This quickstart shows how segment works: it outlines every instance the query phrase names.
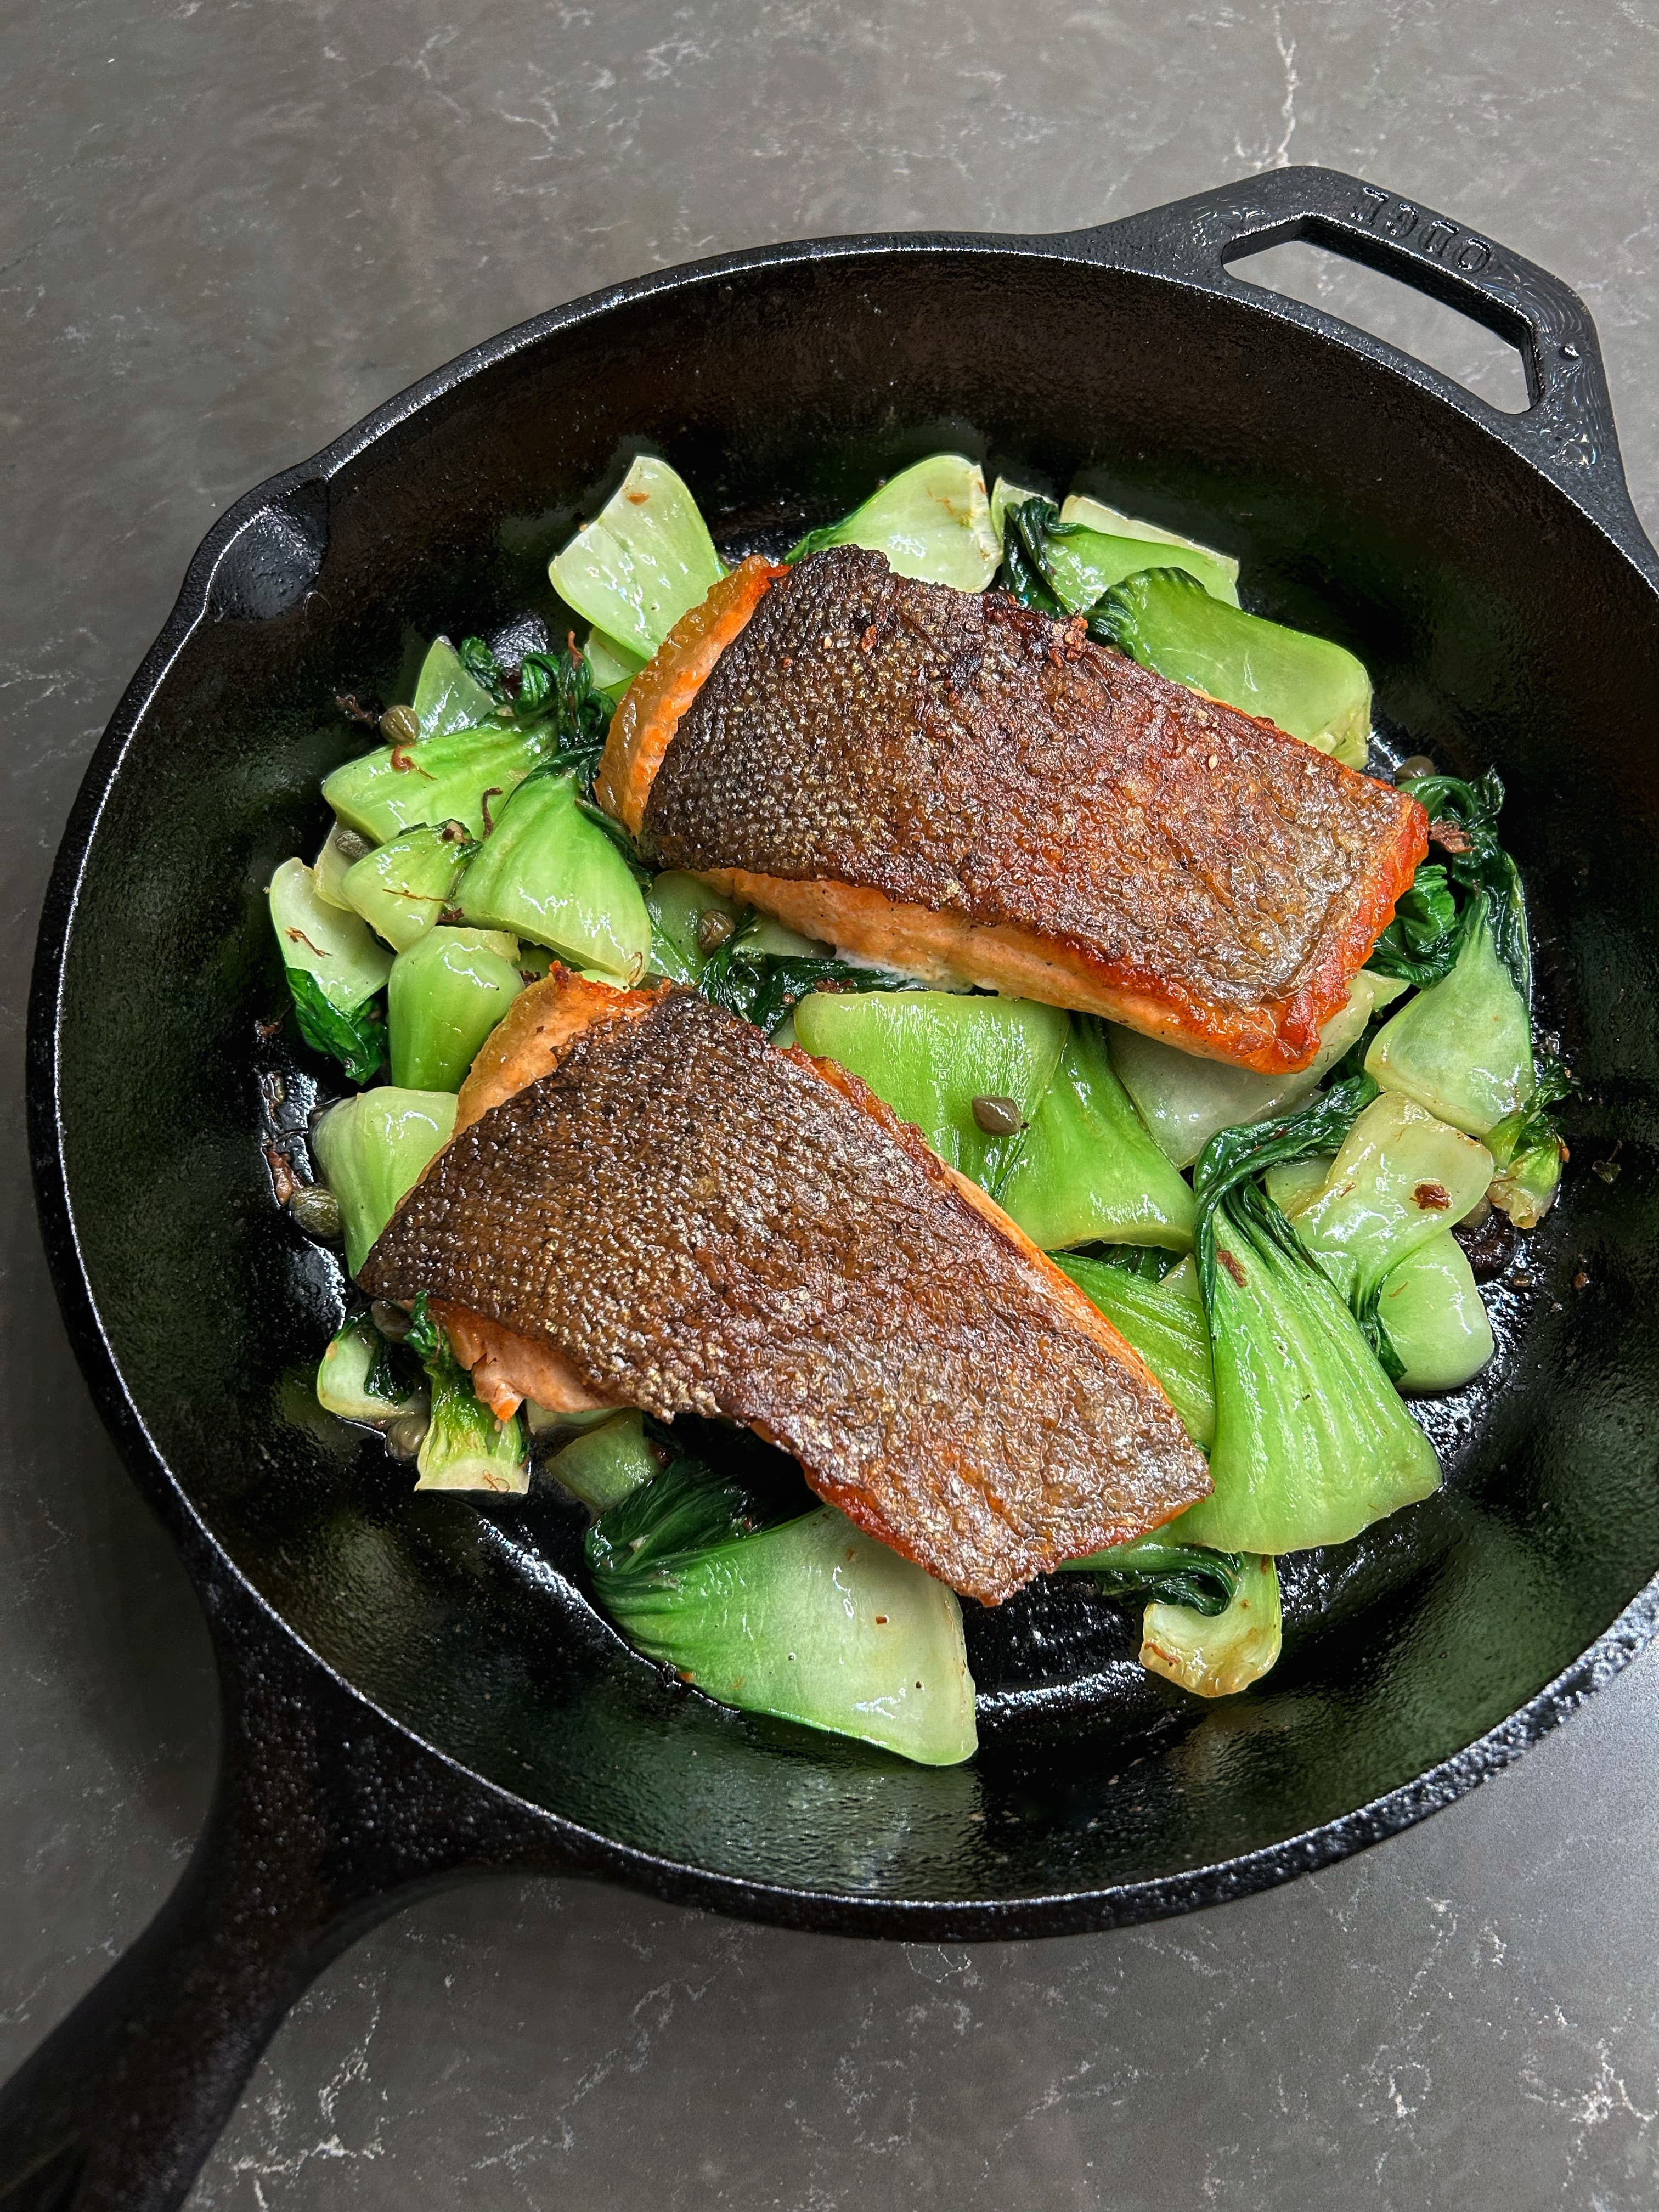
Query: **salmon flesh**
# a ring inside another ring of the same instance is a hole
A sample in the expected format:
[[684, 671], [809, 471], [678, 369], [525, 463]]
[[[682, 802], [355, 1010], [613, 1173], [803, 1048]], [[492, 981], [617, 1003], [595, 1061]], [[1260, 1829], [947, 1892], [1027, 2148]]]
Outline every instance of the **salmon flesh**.
[[1086, 1299], [975, 1187], [965, 1184], [858, 1081], [832, 1064], [771, 1047], [757, 1030], [684, 989], [619, 994], [611, 1015], [574, 1024], [568, 1000], [578, 981], [556, 972], [514, 1004], [516, 1030], [483, 1077], [500, 1095], [463, 1127], [406, 1198], [370, 1254], [360, 1279], [371, 1294], [409, 1304], [425, 1291], [478, 1365], [493, 1402], [517, 1380], [512, 1354], [594, 1403], [640, 1406], [666, 1419], [689, 1411], [738, 1422], [794, 1455], [815, 1489], [866, 1529], [961, 1591], [995, 1604], [1046, 1568], [1159, 1525], [1210, 1490], [1207, 1469], [1144, 1363]]
[[690, 871], [809, 934], [939, 982], [969, 982], [1103, 1015], [1200, 1054], [1274, 1073], [1305, 1066], [1428, 848], [1425, 810], [1404, 792], [1341, 766], [1267, 723], [1188, 690], [1088, 640], [1082, 619], [1057, 623], [995, 591], [975, 594], [895, 576], [881, 555], [840, 546], [781, 571], [751, 558], [684, 619], [617, 710], [599, 790], [657, 864]]

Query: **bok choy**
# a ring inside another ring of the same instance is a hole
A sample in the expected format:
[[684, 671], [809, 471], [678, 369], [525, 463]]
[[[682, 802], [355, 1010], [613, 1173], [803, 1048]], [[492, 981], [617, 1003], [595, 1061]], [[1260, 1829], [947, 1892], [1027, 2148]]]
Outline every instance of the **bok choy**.
[[1491, 1322], [1467, 1256], [1449, 1229], [1425, 1241], [1384, 1277], [1376, 1302], [1376, 1318], [1396, 1368], [1396, 1388], [1407, 1395], [1457, 1389], [1474, 1378], [1493, 1356], [1495, 1343]]
[[365, 1313], [348, 1322], [331, 1340], [319, 1366], [316, 1395], [323, 1408], [340, 1419], [376, 1425], [418, 1413], [422, 1405], [422, 1393], [399, 1377], [393, 1349]]
[[493, 931], [442, 926], [430, 930], [395, 960], [387, 992], [392, 1084], [427, 1093], [459, 1090], [483, 1042], [524, 987], [516, 960], [516, 940]]
[[682, 479], [665, 461], [642, 455], [630, 467], [622, 484], [595, 520], [585, 525], [550, 564], [550, 580], [561, 598], [615, 647], [649, 660], [681, 617], [700, 603], [725, 573], [697, 505]]
[[1237, 560], [1173, 532], [1136, 517], [1086, 495], [1073, 494], [1062, 502], [1059, 515], [1062, 525], [1078, 526], [1110, 537], [1132, 538], [1156, 546], [1172, 547], [1201, 556], [1224, 573], [1231, 588], [1220, 595], [1237, 604]]
[[1211, 1335], [1217, 1418], [1209, 1463], [1215, 1489], [1172, 1524], [1181, 1537], [1224, 1548], [1273, 1554], [1347, 1540], [1373, 1522], [1434, 1492], [1441, 1475], [1433, 1449], [1407, 1410], [1342, 1297], [1257, 1179], [1278, 1162], [1331, 1149], [1376, 1093], [1364, 1075], [1335, 1085], [1322, 1099], [1280, 1121], [1220, 1133], [1205, 1149], [1195, 1176], [1197, 1258]]
[[368, 852], [348, 868], [339, 882], [343, 904], [358, 914], [398, 953], [409, 949], [439, 921], [476, 846], [459, 823], [447, 823], [411, 830]]
[[643, 973], [652, 948], [651, 922], [639, 884], [617, 845], [581, 807], [575, 773], [550, 768], [526, 780], [513, 794], [462, 878], [457, 896], [469, 923], [511, 933], [618, 982], [632, 983]]
[[405, 1090], [387, 1085], [364, 1091], [329, 1108], [313, 1125], [312, 1145], [325, 1182], [339, 1202], [348, 1273], [355, 1276], [401, 1200], [453, 1133], [459, 1104], [453, 1092]]
[[683, 1456], [601, 1516], [587, 1534], [587, 1560], [597, 1599], [632, 1645], [718, 1701], [884, 1747], [925, 1765], [953, 1765], [972, 1755], [976, 1745], [973, 1692], [957, 1596], [917, 1566], [858, 1530], [836, 1510], [820, 1507], [768, 1525], [750, 1491]]
[[939, 453], [918, 462], [886, 482], [854, 513], [838, 523], [811, 532], [793, 547], [787, 557], [791, 562], [836, 545], [853, 544], [884, 555], [894, 574], [971, 592], [981, 591], [992, 580], [1002, 554], [981, 466], [957, 454]]
[[1281, 1599], [1276, 1565], [1272, 1556], [1243, 1554], [1235, 1592], [1224, 1611], [1212, 1614], [1185, 1605], [1156, 1601], [1146, 1608], [1139, 1660], [1143, 1667], [1199, 1695], [1212, 1698], [1236, 1695], [1272, 1669], [1279, 1657], [1282, 1638]]
[[442, 1329], [429, 1316], [423, 1295], [415, 1302], [407, 1342], [424, 1364], [430, 1389], [430, 1419], [417, 1455], [417, 1490], [457, 1490], [523, 1494], [528, 1488], [529, 1469], [523, 1423], [519, 1413], [503, 1423], [476, 1394], [470, 1376], [457, 1361]]
[[376, 1000], [390, 973], [391, 959], [357, 915], [319, 898], [312, 869], [295, 858], [276, 869], [269, 889], [269, 907], [299, 1027], [308, 1045], [338, 1060], [354, 1082], [368, 1082], [379, 1070], [386, 1058], [386, 1030]]

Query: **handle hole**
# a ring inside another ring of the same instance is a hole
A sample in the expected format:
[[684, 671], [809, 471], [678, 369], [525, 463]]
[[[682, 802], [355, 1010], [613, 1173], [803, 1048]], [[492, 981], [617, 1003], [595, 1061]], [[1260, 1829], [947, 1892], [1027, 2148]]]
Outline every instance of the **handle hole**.
[[1228, 257], [1229, 271], [1243, 280], [1304, 302], [1398, 348], [1461, 384], [1497, 410], [1522, 413], [1530, 404], [1522, 356], [1515, 344], [1471, 317], [1382, 272], [1305, 240], [1296, 240]]

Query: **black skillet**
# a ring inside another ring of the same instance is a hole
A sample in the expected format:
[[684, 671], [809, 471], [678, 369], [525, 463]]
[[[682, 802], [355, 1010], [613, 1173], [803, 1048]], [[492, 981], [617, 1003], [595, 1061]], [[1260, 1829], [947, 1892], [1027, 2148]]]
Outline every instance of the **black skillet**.
[[[1644, 1644], [1659, 1617], [1659, 1347], [1654, 1148], [1659, 1085], [1659, 792], [1652, 748], [1659, 568], [1627, 501], [1593, 325], [1566, 287], [1479, 234], [1340, 174], [1293, 168], [1097, 229], [1034, 239], [917, 235], [786, 245], [642, 279], [542, 317], [461, 358], [230, 510], [211, 532], [93, 762], [58, 858], [40, 938], [29, 1043], [32, 1139], [45, 1236], [67, 1321], [100, 1407], [185, 1559], [212, 1626], [224, 1694], [224, 1765], [212, 1818], [185, 1879], [153, 1926], [0, 2096], [0, 2208], [163, 2208], [179, 2201], [285, 2008], [340, 1947], [418, 1893], [477, 1869], [607, 1875], [667, 1896], [804, 1928], [952, 1940], [1097, 1929], [1200, 1906], [1288, 1879], [1419, 1819], [1513, 1757]], [[941, 444], [967, 448], [1026, 483], [1075, 480], [1241, 556], [1251, 605], [1341, 635], [1374, 671], [1385, 733], [1461, 769], [1500, 765], [1537, 925], [1540, 1002], [1581, 1076], [1565, 1197], [1497, 1297], [1502, 1355], [1487, 1381], [1426, 1411], [1449, 1474], [1444, 1494], [1339, 1552], [1293, 1563], [1284, 1662], [1248, 1697], [1208, 1707], [1138, 1673], [1125, 1616], [1077, 1589], [1044, 1588], [970, 1624], [984, 1746], [971, 1768], [939, 1772], [713, 1707], [629, 1656], [580, 1595], [576, 1516], [545, 1498], [493, 1510], [410, 1493], [410, 1473], [314, 1413], [308, 1376], [340, 1304], [338, 1271], [275, 1206], [259, 1145], [261, 1105], [299, 1125], [323, 1071], [255, 1030], [283, 1002], [260, 894], [276, 861], [319, 838], [319, 777], [358, 742], [328, 703], [343, 689], [392, 695], [413, 635], [457, 625], [500, 635], [550, 611], [544, 562], [641, 444], [677, 464], [731, 545], [772, 544], [847, 508], [884, 471]], [[1230, 259], [1297, 237], [1373, 264], [1484, 321], [1523, 352], [1532, 405], [1504, 415], [1374, 338], [1230, 276]]]

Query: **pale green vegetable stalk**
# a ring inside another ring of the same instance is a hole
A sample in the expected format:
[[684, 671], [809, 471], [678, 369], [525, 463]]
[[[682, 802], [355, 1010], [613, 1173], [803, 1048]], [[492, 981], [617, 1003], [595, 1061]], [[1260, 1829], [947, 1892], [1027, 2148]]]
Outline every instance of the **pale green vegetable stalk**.
[[[1146, 539], [1110, 536], [1074, 526], [1068, 530], [1063, 525], [1047, 532], [1044, 571], [1066, 613], [1075, 614], [1092, 609], [1111, 588], [1146, 570], [1149, 554]], [[1158, 559], [1192, 576], [1213, 599], [1236, 607], [1237, 589], [1228, 564], [1200, 550], [1171, 546], [1159, 549]]]
[[1071, 495], [1060, 504], [1060, 519], [1063, 525], [1076, 526], [1109, 536], [1139, 539], [1155, 545], [1170, 545], [1200, 555], [1225, 572], [1233, 588], [1224, 596], [1236, 605], [1239, 561], [1185, 537], [1128, 514], [1085, 495]]
[[614, 704], [618, 704], [635, 677], [647, 665], [646, 659], [597, 630], [591, 631], [583, 649], [595, 685]]
[[1473, 1136], [1483, 1137], [1528, 1101], [1535, 1085], [1528, 1006], [1494, 943], [1486, 902], [1481, 899], [1469, 922], [1455, 963], [1443, 980], [1419, 993], [1378, 1033], [1366, 1054], [1366, 1070], [1381, 1086], [1411, 1097], [1429, 1112]]
[[355, 1277], [399, 1203], [453, 1133], [459, 1103], [453, 1093], [410, 1091], [387, 1085], [364, 1091], [329, 1109], [314, 1124], [312, 1146], [324, 1177], [339, 1202], [348, 1271]]
[[597, 1598], [632, 1645], [720, 1702], [879, 1745], [924, 1765], [954, 1765], [971, 1756], [976, 1746], [973, 1684], [967, 1663], [958, 1601], [951, 1590], [827, 1507], [757, 1529], [748, 1493], [683, 1459], [622, 1500], [589, 1530], [586, 1555]]
[[424, 1091], [459, 1091], [480, 1047], [524, 987], [516, 963], [516, 940], [487, 930], [440, 926], [396, 957], [387, 993], [392, 1080], [398, 1086]]
[[527, 780], [514, 794], [463, 877], [457, 896], [469, 922], [507, 931], [546, 947], [566, 960], [620, 982], [633, 983], [643, 974], [652, 950], [652, 925], [639, 884], [615, 842], [580, 808], [575, 775], [550, 769]]
[[1151, 1137], [1111, 1066], [1103, 1024], [1088, 1017], [1073, 1017], [1059, 1062], [1018, 1156], [996, 1192], [1000, 1203], [1033, 1241], [1047, 1250], [1095, 1242], [1152, 1246], [1182, 1252], [1191, 1249], [1193, 1202], [1189, 1187]]
[[725, 932], [721, 943], [737, 929], [744, 911], [738, 904], [718, 896], [697, 878], [681, 871], [665, 871], [655, 877], [644, 893], [653, 937], [651, 969], [675, 982], [698, 985], [710, 955], [699, 942], [698, 931], [707, 917], [717, 917]]
[[1212, 1137], [1225, 1128], [1258, 1121], [1290, 1111], [1313, 1093], [1332, 1067], [1359, 1041], [1373, 1015], [1399, 997], [1407, 986], [1401, 981], [1363, 969], [1351, 980], [1349, 1001], [1322, 1029], [1319, 1050], [1307, 1069], [1272, 1076], [1199, 1057], [1159, 1040], [1115, 1025], [1109, 1031], [1112, 1066], [1158, 1145], [1178, 1169], [1192, 1164]]
[[1363, 768], [1368, 754], [1372, 716], [1370, 677], [1356, 657], [1331, 641], [1274, 623], [1213, 599], [1198, 580], [1178, 568], [1151, 568], [1115, 585], [1089, 616], [1091, 633], [1168, 678], [1264, 720], [1350, 767]]
[[1280, 1655], [1282, 1636], [1281, 1601], [1276, 1565], [1273, 1557], [1246, 1553], [1234, 1597], [1224, 1612], [1211, 1617], [1185, 1607], [1154, 1602], [1145, 1609], [1140, 1661], [1143, 1668], [1208, 1698], [1236, 1695], [1272, 1669]]
[[459, 822], [413, 829], [374, 848], [349, 866], [339, 881], [343, 904], [360, 915], [398, 953], [414, 945], [440, 919], [476, 846]]
[[486, 727], [468, 728], [398, 746], [386, 745], [343, 764], [325, 780], [322, 794], [344, 823], [377, 845], [421, 825], [459, 821], [471, 839], [483, 836], [487, 807], [499, 816], [502, 799], [543, 762], [557, 740], [550, 728], [493, 724]]
[[843, 521], [808, 533], [788, 554], [792, 562], [836, 545], [853, 544], [884, 555], [894, 574], [973, 592], [983, 590], [996, 572], [1002, 553], [981, 467], [959, 454], [934, 454], [894, 476]]
[[415, 1303], [408, 1342], [425, 1365], [430, 1389], [430, 1421], [417, 1455], [417, 1490], [472, 1491], [521, 1495], [528, 1489], [529, 1464], [522, 1420], [516, 1413], [509, 1421], [501, 1422], [475, 1393], [470, 1376], [456, 1360], [442, 1330], [429, 1318], [424, 1294]]
[[1449, 1229], [1423, 1244], [1383, 1279], [1377, 1302], [1377, 1318], [1399, 1370], [1395, 1386], [1406, 1395], [1461, 1388], [1483, 1369], [1496, 1348], [1491, 1322], [1466, 1255]]
[[343, 878], [362, 853], [364, 841], [337, 821], [333, 823], [313, 866], [313, 889], [317, 896], [328, 905], [350, 911], [351, 902], [343, 891]]
[[637, 1409], [627, 1409], [604, 1419], [576, 1436], [550, 1460], [547, 1470], [595, 1516], [605, 1514], [661, 1472], [664, 1460], [645, 1433], [643, 1414]]
[[681, 617], [702, 600], [725, 572], [697, 506], [682, 479], [665, 462], [641, 455], [597, 518], [583, 526], [550, 565], [550, 580], [562, 599], [611, 642], [648, 660]]
[[277, 867], [269, 888], [269, 908], [301, 1034], [313, 1048], [338, 1059], [354, 1081], [368, 1081], [385, 1061], [385, 1029], [372, 1002], [390, 974], [391, 960], [358, 915], [319, 898], [312, 870], [296, 858]]
[[1068, 1016], [1058, 1010], [1020, 999], [908, 991], [893, 994], [814, 992], [802, 998], [795, 1010], [796, 1034], [805, 1051], [834, 1060], [859, 1077], [903, 1120], [915, 1125], [939, 1156], [994, 1194], [1019, 1148], [1020, 1131], [986, 1130], [975, 1117], [974, 1101], [994, 1098], [1012, 1102], [1019, 1121], [1030, 1121], [1049, 1084], [1067, 1035]]
[[1195, 1263], [1189, 1255], [1158, 1281], [1152, 1280], [1128, 1267], [1061, 1252], [1054, 1255], [1055, 1261], [1114, 1325], [1145, 1361], [1200, 1449], [1208, 1452], [1214, 1437], [1215, 1401], [1209, 1330]]
[[1383, 1091], [1362, 1110], [1345, 1138], [1318, 1193], [1302, 1205], [1293, 1224], [1303, 1246], [1315, 1255], [1362, 1321], [1372, 1308], [1382, 1279], [1414, 1252], [1466, 1216], [1482, 1197], [1492, 1177], [1492, 1162], [1486, 1147], [1435, 1117], [1401, 1093]]
[[420, 1411], [423, 1395], [398, 1382], [389, 1344], [365, 1314], [348, 1322], [327, 1346], [318, 1371], [315, 1393], [323, 1408], [340, 1419], [378, 1425]]
[[1173, 1523], [1171, 1534], [1220, 1548], [1273, 1554], [1347, 1540], [1373, 1522], [1432, 1492], [1441, 1478], [1434, 1451], [1404, 1407], [1346, 1303], [1255, 1180], [1279, 1161], [1331, 1149], [1375, 1092], [1364, 1076], [1338, 1085], [1322, 1099], [1282, 1121], [1218, 1134], [1201, 1155], [1195, 1179], [1197, 1257], [1211, 1334], [1217, 1418], [1209, 1464], [1215, 1490]]
[[999, 476], [991, 491], [989, 503], [991, 523], [1000, 547], [1003, 542], [1007, 515], [1011, 510], [1034, 498], [1047, 498], [1047, 495], [1015, 484], [1006, 478]]
[[448, 639], [440, 636], [428, 649], [419, 673], [413, 705], [422, 739], [438, 738], [495, 722], [497, 711], [495, 699], [466, 670]]

